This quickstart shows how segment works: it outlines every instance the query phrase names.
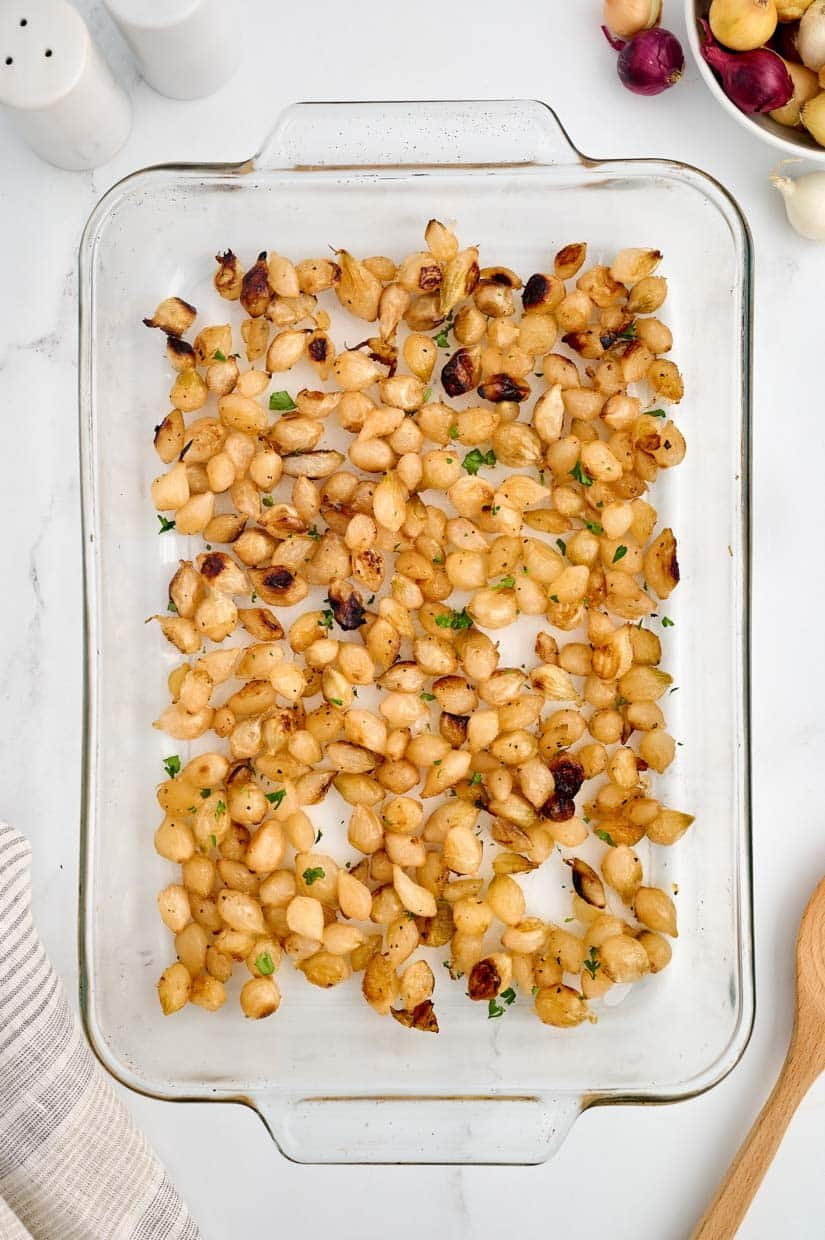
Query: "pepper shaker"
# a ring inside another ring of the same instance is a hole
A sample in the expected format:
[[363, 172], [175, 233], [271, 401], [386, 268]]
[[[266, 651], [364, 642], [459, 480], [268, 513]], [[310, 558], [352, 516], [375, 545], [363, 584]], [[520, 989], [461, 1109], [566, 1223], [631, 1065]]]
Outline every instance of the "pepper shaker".
[[239, 13], [236, 0], [105, 0], [106, 8], [116, 22], [135, 56], [143, 77], [159, 93], [177, 99], [194, 99], [213, 93], [230, 78], [238, 66], [242, 41], [238, 36]]
[[131, 126], [131, 110], [128, 98], [117, 84], [91, 38], [85, 22], [67, 0], [0, 0], [0, 103], [8, 109], [22, 135], [42, 158], [59, 167], [76, 170], [93, 168], [110, 160], [125, 142]]

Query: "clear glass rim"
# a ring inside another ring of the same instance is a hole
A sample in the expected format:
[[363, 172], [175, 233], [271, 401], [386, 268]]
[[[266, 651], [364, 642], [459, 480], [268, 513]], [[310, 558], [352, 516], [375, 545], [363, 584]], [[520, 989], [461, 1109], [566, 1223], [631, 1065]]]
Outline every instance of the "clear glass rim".
[[[202, 164], [173, 163], [148, 166], [119, 180], [101, 197], [86, 221], [79, 248], [79, 402], [84, 596], [83, 745], [81, 789], [78, 945], [80, 1010], [86, 1036], [101, 1065], [122, 1084], [143, 1096], [174, 1102], [233, 1102], [250, 1106], [268, 1123], [257, 1100], [276, 1091], [191, 1091], [150, 1087], [110, 1053], [106, 1040], [96, 1026], [91, 993], [89, 960], [94, 773], [92, 757], [96, 723], [92, 713], [97, 664], [92, 654], [96, 634], [94, 560], [90, 539], [94, 529], [94, 436], [92, 431], [93, 273], [95, 249], [100, 229], [117, 201], [163, 173], [207, 179], [219, 176], [275, 175], [301, 177], [308, 173], [336, 175], [345, 170], [366, 175], [388, 169], [386, 164], [304, 166], [260, 168], [260, 152], [248, 160]], [[736, 893], [739, 916], [739, 1002], [737, 1019], [727, 1046], [704, 1071], [669, 1089], [599, 1090], [579, 1096], [581, 1111], [606, 1104], [658, 1105], [696, 1097], [720, 1082], [740, 1061], [749, 1043], [755, 1016], [754, 946], [753, 929], [751, 773], [751, 468], [753, 248], [749, 225], [737, 200], [716, 178], [689, 163], [657, 158], [602, 159], [586, 156], [575, 146], [554, 110], [540, 101], [532, 101], [547, 110], [575, 161], [588, 168], [626, 173], [629, 168], [669, 176], [705, 191], [723, 215], [734, 236], [742, 263], [743, 292], [739, 309], [742, 352], [742, 498], [740, 535], [742, 552], [742, 810], [739, 834], [740, 862]], [[515, 164], [409, 164], [400, 165], [412, 171], [503, 171]], [[522, 166], [550, 171], [555, 165], [536, 161]], [[513, 1095], [491, 1091], [483, 1096], [504, 1101]], [[360, 106], [380, 109], [390, 102], [378, 101]], [[332, 110], [344, 103], [312, 104]], [[456, 1101], [444, 1095], [434, 1095], [432, 1101]], [[260, 149], [265, 151], [271, 133]]]

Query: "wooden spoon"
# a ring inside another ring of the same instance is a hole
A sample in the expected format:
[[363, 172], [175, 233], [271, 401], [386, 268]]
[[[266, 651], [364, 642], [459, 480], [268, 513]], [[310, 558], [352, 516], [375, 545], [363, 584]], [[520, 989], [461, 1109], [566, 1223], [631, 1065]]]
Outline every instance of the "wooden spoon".
[[707, 1211], [692, 1234], [692, 1240], [733, 1240], [753, 1198], [773, 1159], [794, 1113], [813, 1082], [825, 1069], [825, 882], [823, 878], [814, 892], [803, 915], [798, 936], [796, 960], [797, 994], [794, 1027], [786, 1060], [774, 1089], [737, 1154]]

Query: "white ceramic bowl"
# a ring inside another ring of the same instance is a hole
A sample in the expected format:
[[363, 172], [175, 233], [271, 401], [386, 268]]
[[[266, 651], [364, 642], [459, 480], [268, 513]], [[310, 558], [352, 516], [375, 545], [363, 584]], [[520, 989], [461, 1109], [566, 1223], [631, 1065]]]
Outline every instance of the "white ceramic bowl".
[[744, 128], [757, 135], [789, 157], [804, 158], [825, 163], [825, 148], [819, 146], [807, 132], [780, 125], [767, 115], [753, 115], [744, 113], [726, 96], [713, 72], [701, 54], [698, 18], [707, 16], [711, 0], [685, 0], [685, 15], [688, 39], [690, 47], [701, 74], [712, 93], [727, 112]]

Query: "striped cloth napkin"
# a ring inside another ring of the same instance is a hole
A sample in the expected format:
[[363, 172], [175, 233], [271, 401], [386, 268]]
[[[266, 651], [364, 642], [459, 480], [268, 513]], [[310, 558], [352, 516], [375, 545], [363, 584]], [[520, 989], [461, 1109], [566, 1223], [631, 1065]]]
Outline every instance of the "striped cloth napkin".
[[20, 833], [0, 821], [0, 1240], [198, 1240], [199, 1230], [142, 1134], [138, 1131], [92, 1055], [36, 933], [30, 909], [30, 844]]

